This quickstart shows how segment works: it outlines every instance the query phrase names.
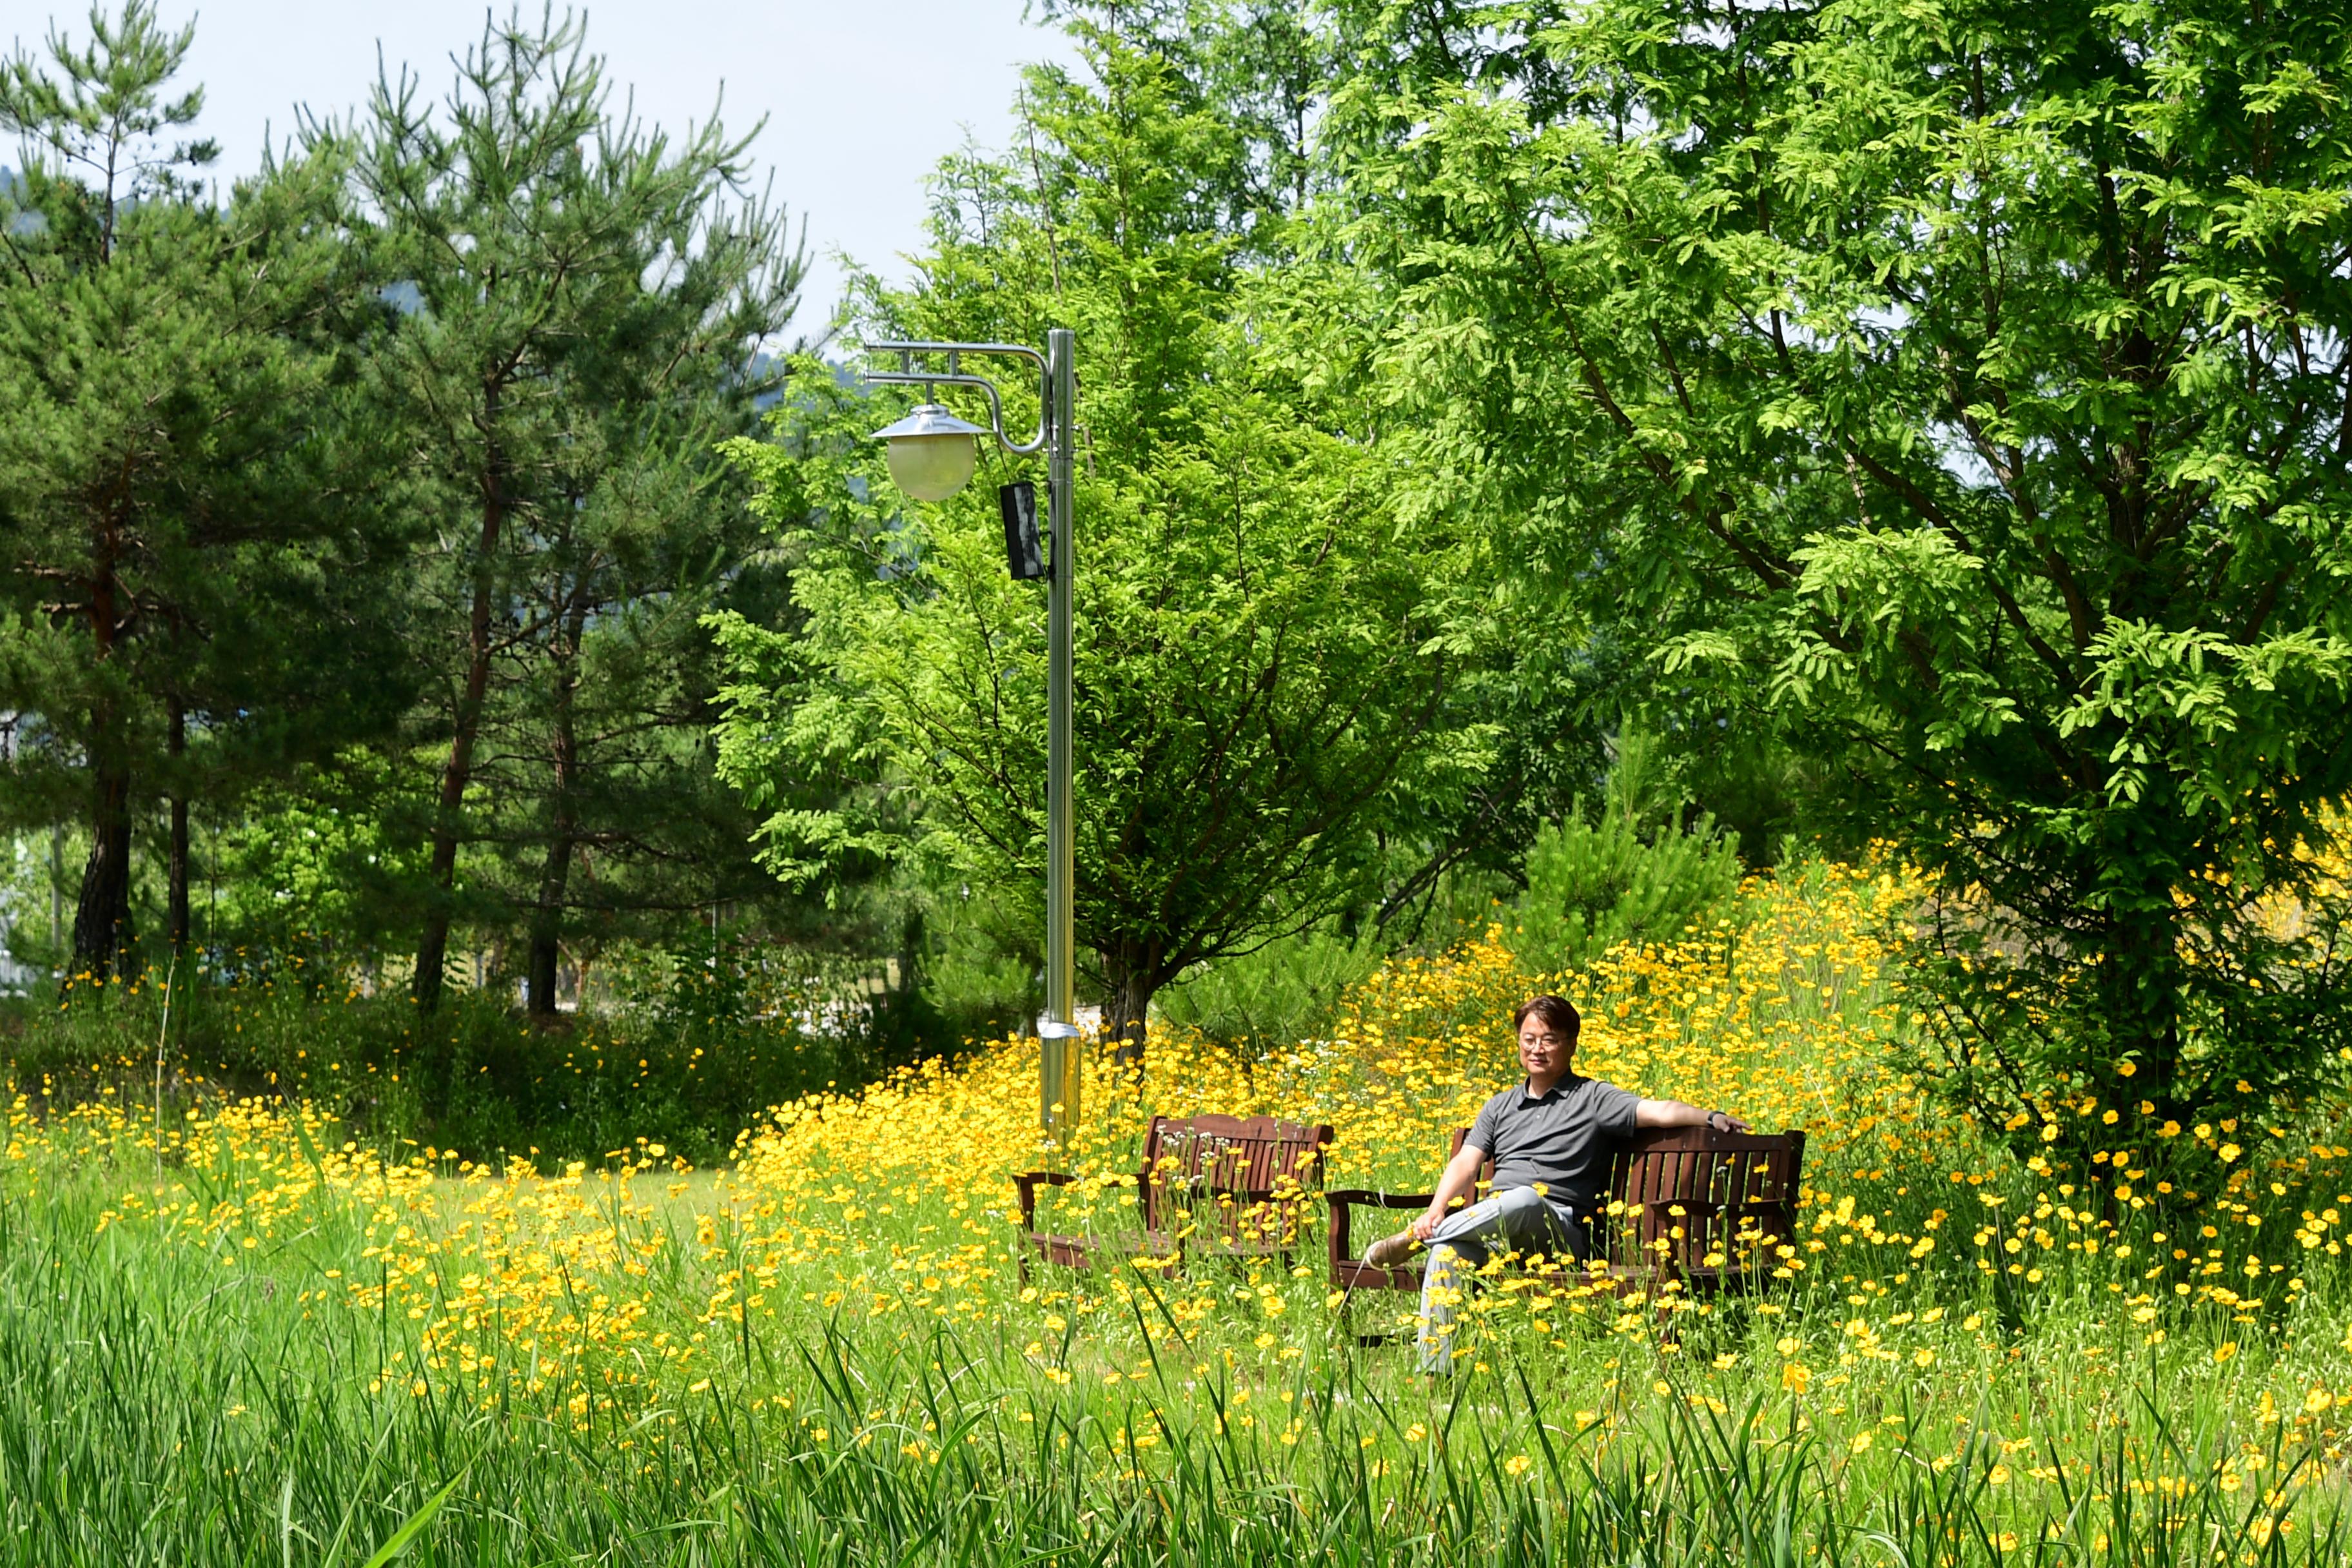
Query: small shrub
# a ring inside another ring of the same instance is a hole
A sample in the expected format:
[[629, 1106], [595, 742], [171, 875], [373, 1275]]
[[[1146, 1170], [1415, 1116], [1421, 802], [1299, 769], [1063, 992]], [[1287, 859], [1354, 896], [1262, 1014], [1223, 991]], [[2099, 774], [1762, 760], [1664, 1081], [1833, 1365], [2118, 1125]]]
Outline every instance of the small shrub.
[[1703, 815], [1686, 828], [1678, 814], [1657, 832], [1644, 835], [1631, 813], [1612, 807], [1591, 824], [1576, 817], [1543, 828], [1526, 859], [1527, 889], [1518, 901], [1510, 926], [1510, 945], [1529, 973], [1549, 973], [1586, 966], [1613, 945], [1673, 940], [1734, 899], [1742, 871], [1736, 846]]

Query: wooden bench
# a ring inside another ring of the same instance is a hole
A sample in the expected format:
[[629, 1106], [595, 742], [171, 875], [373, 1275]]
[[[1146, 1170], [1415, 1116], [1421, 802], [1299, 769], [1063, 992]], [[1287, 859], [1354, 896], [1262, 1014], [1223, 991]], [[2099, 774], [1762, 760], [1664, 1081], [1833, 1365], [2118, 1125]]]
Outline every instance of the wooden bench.
[[[1778, 1261], [1773, 1247], [1793, 1239], [1805, 1133], [1718, 1133], [1703, 1127], [1639, 1131], [1621, 1141], [1612, 1153], [1602, 1210], [1592, 1216], [1591, 1253], [1579, 1268], [1543, 1269], [1547, 1281], [1600, 1286], [1622, 1295], [1678, 1282], [1681, 1290], [1702, 1292], [1755, 1288]], [[1421, 1289], [1425, 1252], [1401, 1267], [1382, 1268], [1364, 1262], [1352, 1233], [1352, 1210], [1425, 1212], [1433, 1196], [1346, 1188], [1327, 1193], [1331, 1285], [1342, 1292]], [[1453, 1133], [1446, 1159], [1459, 1152], [1469, 1130]], [[1481, 1166], [1480, 1182], [1492, 1181], [1492, 1160]]]
[[1032, 1256], [1059, 1266], [1085, 1269], [1104, 1257], [1178, 1266], [1189, 1249], [1230, 1256], [1274, 1256], [1285, 1253], [1297, 1236], [1301, 1202], [1321, 1187], [1324, 1151], [1335, 1137], [1333, 1126], [1210, 1114], [1186, 1118], [1153, 1117], [1146, 1132], [1140, 1169], [1135, 1174], [1140, 1226], [1074, 1232], [1046, 1232], [1036, 1225], [1039, 1189], [1069, 1185], [1080, 1179], [1065, 1173], [1033, 1172], [1014, 1176], [1024, 1241], [1020, 1262], [1024, 1279]]

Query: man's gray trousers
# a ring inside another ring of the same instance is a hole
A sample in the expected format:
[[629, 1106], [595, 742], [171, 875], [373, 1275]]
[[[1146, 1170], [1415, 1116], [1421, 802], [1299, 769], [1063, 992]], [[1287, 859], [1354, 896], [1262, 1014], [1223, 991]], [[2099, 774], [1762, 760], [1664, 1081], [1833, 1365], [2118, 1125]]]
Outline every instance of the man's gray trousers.
[[1467, 1276], [1483, 1267], [1499, 1250], [1525, 1258], [1537, 1254], [1554, 1259], [1581, 1258], [1587, 1251], [1584, 1230], [1571, 1209], [1529, 1186], [1505, 1190], [1446, 1215], [1431, 1236], [1421, 1301], [1418, 1337], [1421, 1370], [1433, 1373], [1451, 1372], [1454, 1361], [1453, 1327]]

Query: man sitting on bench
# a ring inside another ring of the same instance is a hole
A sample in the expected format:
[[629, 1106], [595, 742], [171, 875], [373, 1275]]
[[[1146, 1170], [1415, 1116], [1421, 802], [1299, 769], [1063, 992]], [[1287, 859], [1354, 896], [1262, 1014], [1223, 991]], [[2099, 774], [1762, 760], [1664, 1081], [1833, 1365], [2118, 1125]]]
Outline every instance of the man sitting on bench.
[[[1525, 1080], [1486, 1101], [1460, 1149], [1444, 1169], [1428, 1210], [1405, 1229], [1374, 1243], [1364, 1257], [1374, 1267], [1397, 1268], [1425, 1245], [1429, 1249], [1422, 1297], [1419, 1342], [1423, 1372], [1448, 1372], [1453, 1366], [1452, 1331], [1462, 1273], [1484, 1266], [1496, 1242], [1522, 1256], [1583, 1258], [1589, 1250], [1587, 1227], [1609, 1170], [1611, 1141], [1638, 1128], [1706, 1126], [1717, 1131], [1745, 1131], [1748, 1124], [1719, 1110], [1704, 1110], [1681, 1100], [1648, 1099], [1570, 1071], [1580, 1026], [1579, 1012], [1563, 997], [1542, 994], [1520, 1005], [1514, 1016]], [[1473, 1193], [1482, 1164], [1491, 1157], [1495, 1166], [1491, 1195], [1449, 1215], [1449, 1205]]]

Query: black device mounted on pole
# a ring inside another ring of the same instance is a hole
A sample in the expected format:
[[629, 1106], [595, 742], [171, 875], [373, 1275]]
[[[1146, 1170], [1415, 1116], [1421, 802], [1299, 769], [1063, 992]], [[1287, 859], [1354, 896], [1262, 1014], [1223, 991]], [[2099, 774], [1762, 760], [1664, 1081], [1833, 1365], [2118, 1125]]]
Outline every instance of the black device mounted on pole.
[[1041, 543], [1034, 484], [1024, 479], [999, 487], [1000, 509], [1003, 525], [1009, 573], [1013, 579], [1024, 581], [1041, 579], [1048, 575]]

